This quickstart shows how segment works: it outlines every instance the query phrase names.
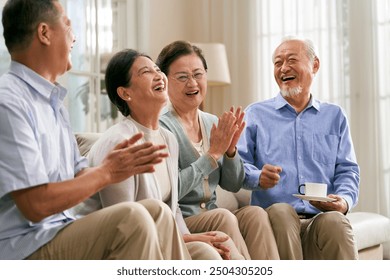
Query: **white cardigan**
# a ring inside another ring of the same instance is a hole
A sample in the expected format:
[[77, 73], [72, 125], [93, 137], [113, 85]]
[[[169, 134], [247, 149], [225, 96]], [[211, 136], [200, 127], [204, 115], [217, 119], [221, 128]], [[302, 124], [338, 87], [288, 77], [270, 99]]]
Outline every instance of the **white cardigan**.
[[[121, 202], [129, 201], [133, 202], [151, 198], [162, 200], [162, 197], [159, 186], [152, 173], [143, 173], [131, 177], [119, 183], [111, 185], [107, 187], [84, 202], [80, 205], [76, 207], [78, 215], [84, 215], [102, 208]], [[95, 142], [87, 156], [90, 166], [96, 166], [100, 164], [108, 153], [119, 143], [130, 138], [139, 131], [131, 117], [124, 119], [111, 127]], [[171, 199], [167, 203], [175, 214], [176, 221], [182, 234], [188, 234], [189, 232], [184, 220], [180, 209], [178, 205], [178, 144], [174, 135], [169, 131], [160, 127], [161, 133], [167, 142], [169, 152], [169, 156], [166, 160], [168, 168], [170, 182], [172, 187], [171, 194]], [[142, 143], [146, 141], [142, 139], [136, 143]]]

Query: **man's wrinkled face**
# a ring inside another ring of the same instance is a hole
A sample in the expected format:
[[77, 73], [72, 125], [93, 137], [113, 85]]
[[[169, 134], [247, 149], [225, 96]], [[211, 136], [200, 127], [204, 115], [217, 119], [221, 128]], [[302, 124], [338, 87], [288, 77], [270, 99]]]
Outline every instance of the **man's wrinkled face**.
[[317, 57], [313, 62], [309, 58], [304, 43], [298, 40], [291, 40], [283, 43], [275, 50], [274, 57], [274, 76], [277, 83], [283, 96], [288, 96], [290, 97], [304, 92], [305, 94], [310, 92], [310, 88], [315, 74], [318, 70], [319, 65]]

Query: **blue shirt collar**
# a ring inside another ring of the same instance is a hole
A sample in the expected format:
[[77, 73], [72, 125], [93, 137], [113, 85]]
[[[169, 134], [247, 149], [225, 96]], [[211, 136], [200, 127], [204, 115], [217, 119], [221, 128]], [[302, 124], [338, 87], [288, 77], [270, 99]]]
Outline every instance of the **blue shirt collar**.
[[[275, 99], [275, 110], [278, 110], [286, 106], [292, 108], [291, 106], [282, 95], [279, 91], [279, 93]], [[314, 98], [313, 95], [311, 95], [310, 100], [306, 108], [304, 109], [306, 110], [312, 107], [318, 111], [320, 111], [320, 101]]]
[[10, 70], [9, 72], [14, 74], [23, 80], [33, 88], [36, 92], [49, 100], [52, 98], [52, 93], [58, 93], [58, 99], [63, 101], [66, 95], [67, 90], [59, 84], [54, 84], [47, 80], [37, 73], [26, 66], [20, 63], [15, 61], [11, 61]]

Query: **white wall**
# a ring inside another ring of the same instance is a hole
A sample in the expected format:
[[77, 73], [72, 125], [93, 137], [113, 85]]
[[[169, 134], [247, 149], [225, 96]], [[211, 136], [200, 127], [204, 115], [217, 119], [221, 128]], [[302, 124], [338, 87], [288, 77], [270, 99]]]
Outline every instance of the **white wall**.
[[[141, 51], [147, 52], [154, 59], [156, 59], [159, 53], [164, 46], [176, 40], [187, 40], [192, 41], [196, 39], [196, 35], [198, 32], [196, 22], [199, 18], [200, 10], [194, 12], [194, 7], [196, 8], [203, 5], [203, 1], [191, 0], [148, 0], [140, 1], [141, 8], [146, 16], [140, 18], [141, 26], [139, 38], [141, 38], [139, 47]], [[202, 23], [197, 26], [201, 27]]]

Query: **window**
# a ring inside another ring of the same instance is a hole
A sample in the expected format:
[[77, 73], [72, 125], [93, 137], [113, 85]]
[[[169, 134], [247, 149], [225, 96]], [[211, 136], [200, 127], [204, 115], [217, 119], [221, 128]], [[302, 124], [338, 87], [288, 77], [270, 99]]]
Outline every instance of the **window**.
[[63, 4], [68, 16], [72, 21], [73, 30], [76, 37], [76, 43], [72, 51], [72, 60], [73, 66], [70, 72], [64, 77], [62, 82], [68, 90], [67, 106], [69, 111], [70, 119], [72, 127], [76, 132], [93, 131], [98, 131], [103, 130], [114, 122], [117, 116], [117, 110], [111, 104], [104, 90], [104, 70], [107, 60], [115, 47], [114, 37], [115, 35], [113, 21], [116, 5], [109, 0], [96, 1], [92, 0], [81, 1], [75, 0], [63, 0]]
[[62, 82], [69, 92], [67, 102], [72, 127], [75, 132], [101, 132], [105, 130], [118, 120], [119, 113], [116, 107], [112, 105], [105, 91], [104, 78], [104, 72], [109, 60], [114, 53], [125, 48], [137, 47], [137, 19], [136, 12], [138, 5], [138, 0], [86, 0], [82, 1], [76, 0], [61, 0], [71, 21], [76, 37], [76, 43], [72, 52], [73, 69], [64, 77]]

